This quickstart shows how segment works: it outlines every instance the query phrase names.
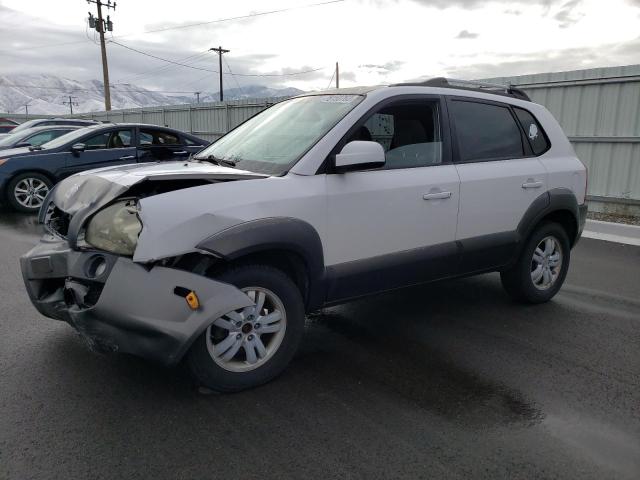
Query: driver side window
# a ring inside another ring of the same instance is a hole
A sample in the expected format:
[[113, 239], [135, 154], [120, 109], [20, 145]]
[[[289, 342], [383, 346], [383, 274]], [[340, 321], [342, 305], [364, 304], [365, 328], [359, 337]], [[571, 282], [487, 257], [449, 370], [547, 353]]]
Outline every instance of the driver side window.
[[131, 130], [127, 129], [123, 129], [121, 130], [117, 130], [101, 133], [88, 138], [83, 142], [86, 146], [86, 150], [92, 150], [131, 147]]
[[385, 151], [386, 163], [383, 169], [392, 169], [411, 168], [435, 165], [440, 165], [442, 161], [442, 139], [440, 127], [439, 103], [435, 101], [416, 100], [407, 102], [396, 103], [382, 108], [371, 115], [349, 140], [375, 141], [381, 145]]

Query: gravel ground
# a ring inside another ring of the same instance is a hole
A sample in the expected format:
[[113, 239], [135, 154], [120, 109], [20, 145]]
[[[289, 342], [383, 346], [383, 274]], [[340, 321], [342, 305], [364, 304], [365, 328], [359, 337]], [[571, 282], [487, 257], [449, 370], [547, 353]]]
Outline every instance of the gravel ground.
[[628, 224], [633, 225], [640, 225], [640, 216], [629, 216], [616, 214], [597, 212], [588, 212], [587, 217], [588, 219], [602, 221], [620, 223]]

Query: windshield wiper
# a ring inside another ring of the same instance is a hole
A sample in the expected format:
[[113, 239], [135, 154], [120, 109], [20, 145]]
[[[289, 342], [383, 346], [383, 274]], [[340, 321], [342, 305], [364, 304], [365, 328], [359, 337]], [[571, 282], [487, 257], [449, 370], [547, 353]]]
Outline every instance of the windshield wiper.
[[196, 160], [204, 160], [222, 166], [233, 168], [237, 165], [235, 161], [222, 158], [215, 157], [214, 155], [207, 155], [209, 156], [201, 157], [196, 157]]

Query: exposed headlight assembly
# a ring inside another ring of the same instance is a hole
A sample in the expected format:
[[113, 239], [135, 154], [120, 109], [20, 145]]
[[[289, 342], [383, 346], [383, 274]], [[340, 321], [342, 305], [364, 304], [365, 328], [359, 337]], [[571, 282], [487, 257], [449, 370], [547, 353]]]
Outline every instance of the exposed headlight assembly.
[[110, 252], [123, 255], [133, 255], [137, 244], [139, 234], [142, 228], [142, 224], [138, 218], [136, 200], [130, 199], [115, 203], [97, 213], [90, 221], [86, 230], [85, 241], [94, 247]]

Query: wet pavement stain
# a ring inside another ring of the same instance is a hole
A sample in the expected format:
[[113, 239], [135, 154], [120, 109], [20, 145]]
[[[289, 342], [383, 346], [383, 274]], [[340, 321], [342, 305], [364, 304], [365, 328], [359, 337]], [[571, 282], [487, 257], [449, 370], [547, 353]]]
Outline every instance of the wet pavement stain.
[[42, 231], [42, 227], [38, 222], [38, 216], [34, 214], [28, 214], [16, 212], [5, 206], [0, 205], [0, 228], [7, 229], [16, 230], [25, 234], [40, 235]]
[[[350, 383], [400, 396], [414, 405], [461, 424], [484, 428], [499, 427], [507, 425], [527, 427], [540, 423], [544, 418], [544, 414], [520, 393], [504, 385], [481, 377], [472, 371], [459, 367], [445, 354], [420, 341], [409, 330], [397, 329], [385, 332], [370, 325], [376, 323], [376, 319], [369, 317], [367, 326], [354, 323], [353, 319], [343, 316], [332, 311], [325, 311], [309, 317], [305, 343], [295, 362], [304, 363], [305, 367], [340, 371], [340, 377]], [[338, 336], [352, 346], [339, 346], [339, 352], [323, 350], [323, 344], [331, 350], [341, 343], [334, 337]]]

